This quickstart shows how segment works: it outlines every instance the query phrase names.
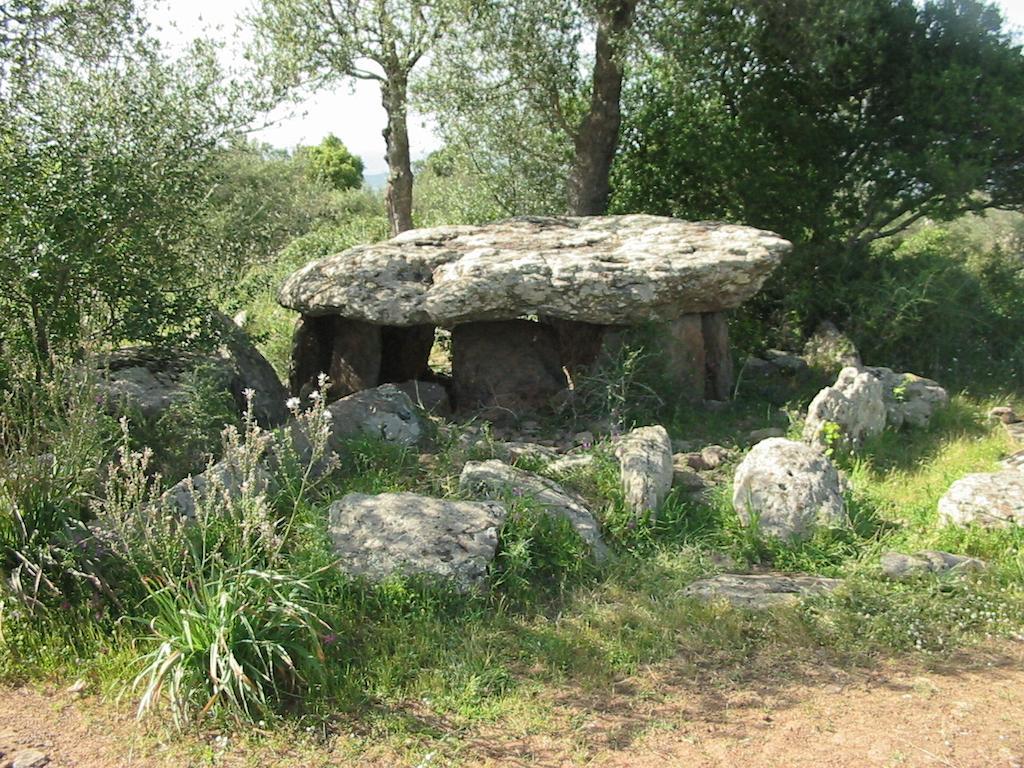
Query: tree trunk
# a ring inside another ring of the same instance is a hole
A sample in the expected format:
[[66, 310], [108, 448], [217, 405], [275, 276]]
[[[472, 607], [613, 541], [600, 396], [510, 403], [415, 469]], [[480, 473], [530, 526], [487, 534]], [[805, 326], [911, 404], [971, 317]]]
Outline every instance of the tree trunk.
[[609, 195], [609, 176], [618, 142], [621, 119], [620, 103], [624, 72], [622, 37], [632, 26], [637, 0], [607, 0], [599, 3], [591, 102], [590, 109], [581, 124], [575, 138], [575, 157], [569, 180], [569, 213], [575, 215], [599, 215], [606, 212]]
[[397, 68], [386, 72], [386, 79], [381, 82], [382, 103], [387, 115], [388, 123], [382, 133], [386, 143], [386, 161], [389, 168], [385, 196], [388, 215], [392, 236], [412, 228], [413, 179], [407, 123], [407, 102], [408, 72]]

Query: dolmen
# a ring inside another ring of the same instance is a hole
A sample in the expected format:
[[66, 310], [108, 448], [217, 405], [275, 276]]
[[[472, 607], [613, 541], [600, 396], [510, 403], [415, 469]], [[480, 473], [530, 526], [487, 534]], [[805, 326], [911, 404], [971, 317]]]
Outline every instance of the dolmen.
[[428, 363], [437, 327], [451, 329], [452, 400], [459, 411], [494, 407], [518, 411], [544, 406], [568, 387], [573, 376], [598, 360], [607, 330], [653, 323], [665, 324], [664, 349], [658, 350], [687, 399], [728, 399], [733, 375], [725, 313], [752, 297], [792, 246], [775, 234], [750, 227], [643, 215], [587, 217], [525, 217], [479, 226], [450, 226], [408, 231], [381, 243], [359, 246], [308, 264], [289, 276], [279, 293], [280, 304], [301, 313], [294, 336], [290, 389], [300, 396], [321, 371], [331, 376], [334, 399], [384, 383], [430, 378]]

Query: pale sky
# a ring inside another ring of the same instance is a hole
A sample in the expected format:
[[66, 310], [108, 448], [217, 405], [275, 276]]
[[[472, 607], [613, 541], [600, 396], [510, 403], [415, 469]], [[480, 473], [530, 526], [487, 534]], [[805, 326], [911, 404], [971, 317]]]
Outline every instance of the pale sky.
[[[299, 106], [279, 110], [271, 116], [275, 123], [254, 133], [254, 138], [282, 148], [293, 148], [300, 144], [308, 145], [317, 143], [330, 132], [338, 135], [349, 149], [364, 160], [367, 175], [385, 171], [384, 143], [381, 133], [386, 121], [377, 83], [369, 81], [354, 81], [352, 85], [340, 85], [333, 91], [314, 94]], [[156, 0], [149, 17], [154, 26], [153, 32], [172, 46], [202, 35], [232, 42], [227, 47], [229, 57], [238, 56], [245, 38], [238, 28], [237, 18], [251, 6], [253, 0]], [[428, 123], [422, 116], [410, 115], [409, 128], [413, 158], [418, 160], [441, 145]], [[995, 4], [1001, 7], [1010, 25], [1024, 36], [1024, 0], [1001, 0]]]

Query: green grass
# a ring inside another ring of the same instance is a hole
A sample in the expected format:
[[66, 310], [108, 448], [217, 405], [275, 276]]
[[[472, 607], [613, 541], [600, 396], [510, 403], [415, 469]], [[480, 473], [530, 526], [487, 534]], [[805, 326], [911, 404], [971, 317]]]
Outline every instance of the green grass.
[[[290, 657], [322, 651], [323, 660], [310, 659], [300, 681], [278, 678], [280, 663], [264, 670], [279, 692], [252, 710], [281, 733], [348, 722], [356, 734], [349, 744], [355, 755], [386, 745], [415, 763], [434, 750], [457, 762], [461, 734], [481, 724], [504, 723], [546, 732], [546, 692], [564, 687], [600, 692], [623, 678], [662, 664], [739, 673], [754, 658], [825, 652], [850, 663], [870, 663], [881, 656], [908, 653], [938, 654], [1024, 629], [1024, 532], [937, 529], [935, 504], [953, 480], [973, 471], [991, 471], [1011, 448], [1004, 434], [983, 418], [990, 403], [961, 395], [924, 430], [885, 433], [858, 456], [837, 459], [851, 481], [851, 529], [824, 532], [793, 546], [761, 540], [740, 525], [732, 508], [728, 481], [750, 429], [782, 423], [786, 411], [758, 401], [738, 402], [715, 414], [674, 405], [667, 421], [673, 438], [718, 443], [738, 449], [732, 462], [715, 473], [722, 483], [702, 502], [674, 493], [653, 520], [632, 525], [620, 494], [617, 468], [608, 445], [598, 442], [594, 465], [565, 479], [596, 511], [617, 557], [600, 568], [590, 565], [575, 533], [537, 513], [526, 500], [515, 500], [486, 591], [465, 596], [428, 580], [397, 579], [375, 587], [348, 580], [333, 565], [324, 526], [328, 504], [344, 494], [403, 490], [458, 497], [457, 473], [465, 457], [487, 458], [487, 443], [467, 451], [453, 435], [437, 434], [439, 454], [426, 466], [415, 452], [364, 438], [347, 443], [331, 481], [308, 491], [271, 500], [288, 534], [273, 567], [309, 584], [299, 606], [316, 614], [306, 625], [275, 615], [254, 629], [254, 650], [283, 632], [288, 643], [317, 626], [312, 642], [289, 647]], [[4, 681], [87, 676], [109, 693], [121, 692], [146, 659], [160, 659], [160, 641], [183, 637], [180, 616], [204, 614], [186, 588], [176, 601], [145, 600], [127, 611], [144, 621], [125, 621], [116, 607], [95, 599], [31, 611], [5, 593], [0, 624], [0, 676]], [[845, 578], [842, 589], [794, 608], [761, 615], [697, 603], [682, 593], [694, 580], [720, 571], [764, 567]], [[983, 574], [964, 580], [929, 578], [899, 585], [882, 579], [877, 560], [886, 549], [912, 550], [937, 548], [984, 557], [991, 565]], [[189, 674], [199, 674], [209, 663], [203, 644], [174, 640], [194, 653]], [[215, 725], [239, 710], [213, 708], [199, 719]], [[197, 695], [189, 709], [193, 720], [209, 698]], [[261, 599], [263, 584], [251, 584], [247, 599]], [[194, 691], [204, 689], [202, 679], [182, 678]], [[200, 568], [212, 580], [230, 572]], [[279, 600], [278, 609], [292, 611], [290, 600]], [[543, 470], [526, 459], [521, 466]], [[224, 589], [238, 597], [237, 584]]]

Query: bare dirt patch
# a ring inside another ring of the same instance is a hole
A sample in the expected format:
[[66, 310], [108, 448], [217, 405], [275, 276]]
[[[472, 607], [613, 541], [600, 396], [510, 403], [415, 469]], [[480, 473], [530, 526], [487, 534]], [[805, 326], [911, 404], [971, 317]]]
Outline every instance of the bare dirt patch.
[[139, 732], [130, 714], [121, 707], [55, 690], [36, 688], [0, 689], [0, 767], [18, 749], [36, 748], [48, 754], [52, 766], [95, 768], [201, 765], [245, 766], [404, 765], [570, 766], [726, 768], [824, 768], [883, 767], [1024, 768], [1024, 643], [1008, 643], [938, 661], [919, 658], [884, 661], [869, 668], [845, 668], [824, 658], [754, 661], [748, 668], [716, 670], [680, 663], [665, 664], [601, 690], [545, 689], [536, 702], [537, 714], [450, 734], [427, 756], [408, 757], [396, 744], [357, 749], [347, 737], [246, 738], [234, 741], [213, 734], [163, 735]]

